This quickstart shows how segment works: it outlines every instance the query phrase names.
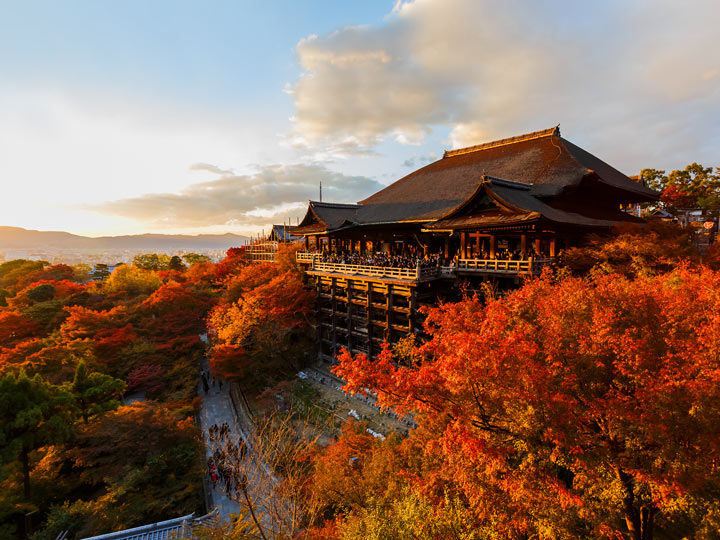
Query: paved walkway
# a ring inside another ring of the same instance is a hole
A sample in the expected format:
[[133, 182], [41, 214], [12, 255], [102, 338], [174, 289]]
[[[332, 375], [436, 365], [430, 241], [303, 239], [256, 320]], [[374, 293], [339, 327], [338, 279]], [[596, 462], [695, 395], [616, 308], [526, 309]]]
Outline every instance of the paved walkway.
[[[234, 409], [228, 391], [228, 384], [223, 384], [221, 389], [217, 386], [213, 387], [212, 383], [206, 396], [201, 382], [198, 382], [198, 394], [202, 399], [202, 404], [199, 419], [204, 438], [206, 449], [206, 458], [212, 454], [212, 444], [208, 436], [208, 429], [214, 424], [221, 425], [226, 422], [230, 428], [230, 439], [236, 444], [241, 435]], [[212, 489], [212, 496], [213, 504], [218, 507], [220, 517], [240, 512], [240, 505], [236, 502], [229, 499], [224, 490], [221, 482], [217, 482], [216, 487]], [[207, 362], [205, 360], [203, 369], [208, 372]]]

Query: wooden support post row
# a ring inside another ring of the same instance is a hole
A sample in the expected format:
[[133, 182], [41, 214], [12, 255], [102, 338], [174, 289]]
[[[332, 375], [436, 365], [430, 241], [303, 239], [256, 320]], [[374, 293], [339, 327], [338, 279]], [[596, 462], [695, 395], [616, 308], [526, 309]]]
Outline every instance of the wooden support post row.
[[332, 318], [331, 322], [332, 332], [332, 352], [333, 358], [337, 353], [337, 332], [336, 328], [337, 322], [337, 310], [336, 287], [336, 278], [333, 277], [331, 281], [331, 296]]
[[366, 298], [366, 310], [367, 332], [368, 339], [367, 346], [367, 354], [369, 359], [372, 359], [374, 351], [373, 348], [373, 343], [372, 320], [372, 315], [371, 317], [372, 310], [372, 286], [368, 283]]

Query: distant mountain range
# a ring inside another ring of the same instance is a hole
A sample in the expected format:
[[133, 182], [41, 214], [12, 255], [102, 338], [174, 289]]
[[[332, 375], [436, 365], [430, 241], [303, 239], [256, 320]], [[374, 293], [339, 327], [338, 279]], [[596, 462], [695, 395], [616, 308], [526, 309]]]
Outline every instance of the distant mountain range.
[[235, 247], [243, 244], [250, 239], [245, 236], [230, 234], [177, 235], [149, 234], [99, 237], [95, 238], [76, 235], [60, 231], [45, 231], [29, 230], [17, 227], [0, 226], [0, 250], [37, 250], [41, 249], [76, 250], [86, 249], [111, 250], [143, 250], [149, 252], [163, 252], [179, 250], [198, 251], [224, 250], [230, 247]]

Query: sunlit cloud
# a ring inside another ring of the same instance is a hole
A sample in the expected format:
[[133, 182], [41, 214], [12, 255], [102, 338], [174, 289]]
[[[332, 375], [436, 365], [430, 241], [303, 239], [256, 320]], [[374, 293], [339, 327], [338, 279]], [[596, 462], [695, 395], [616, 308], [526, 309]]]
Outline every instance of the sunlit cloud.
[[195, 163], [189, 166], [189, 171], [206, 171], [212, 173], [219, 174], [224, 176], [229, 175], [234, 175], [234, 169], [223, 169], [215, 165], [210, 164], [206, 163]]
[[242, 175], [229, 175], [215, 166], [205, 164], [195, 169], [206, 171], [216, 169], [220, 177], [214, 180], [193, 184], [178, 193], [159, 193], [107, 202], [90, 206], [94, 210], [137, 220], [154, 227], [203, 227], [223, 225], [231, 227], [259, 227], [274, 223], [293, 223], [304, 214], [308, 199], [318, 199], [320, 182], [322, 182], [323, 201], [334, 202], [344, 202], [360, 200], [381, 188], [381, 184], [374, 180], [361, 176], [348, 176], [328, 169], [321, 165], [273, 165], [261, 167], [254, 174]]
[[[613, 149], [621, 164], [642, 162], [647, 165], [674, 157], [683, 161], [690, 144], [699, 158], [712, 155], [720, 142], [716, 123], [720, 115], [720, 86], [717, 82], [720, 71], [720, 4], [707, 0], [649, 2], [642, 0], [588, 4], [568, 0], [547, 3], [498, 0], [420, 0], [396, 3], [392, 13], [380, 25], [344, 28], [326, 36], [310, 36], [298, 42], [297, 53], [303, 72], [290, 91], [296, 107], [292, 140], [298, 146], [323, 148], [330, 154], [340, 140], [344, 146], [337, 154], [348, 154], [352, 145], [365, 151], [388, 139], [404, 144], [421, 144], [437, 125], [450, 130], [448, 146], [457, 147], [561, 124], [565, 133], [583, 134], [582, 140], [599, 153]], [[676, 137], [667, 137], [668, 128]]]

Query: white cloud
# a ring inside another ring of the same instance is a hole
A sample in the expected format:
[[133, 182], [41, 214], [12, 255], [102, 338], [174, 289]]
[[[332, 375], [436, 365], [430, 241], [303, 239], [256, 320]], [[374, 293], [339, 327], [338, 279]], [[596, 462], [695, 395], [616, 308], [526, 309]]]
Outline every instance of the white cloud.
[[241, 175], [228, 175], [214, 165], [202, 164], [202, 170], [218, 170], [221, 178], [188, 186], [179, 193], [159, 193], [107, 202], [89, 207], [96, 211], [138, 220], [152, 227], [162, 228], [226, 226], [231, 227], [245, 227], [249, 230], [270, 224], [294, 221], [295, 216], [303, 216], [308, 198], [317, 199], [320, 180], [323, 188], [323, 201], [344, 202], [360, 200], [383, 187], [377, 181], [361, 176], [348, 176], [332, 171], [321, 165], [274, 165], [259, 167], [255, 174]]
[[720, 3], [708, 0], [693, 0], [685, 2], [636, 0], [596, 3], [570, 1], [528, 2], [517, 0], [418, 0], [398, 3], [381, 25], [345, 28], [323, 37], [312, 36], [297, 43], [297, 54], [304, 72], [292, 89], [295, 107], [293, 143], [332, 151], [341, 140], [346, 154], [349, 146], [367, 149], [389, 138], [405, 144], [419, 144], [435, 126], [450, 128], [450, 145], [462, 146], [561, 124], [564, 132], [600, 153], [614, 147], [628, 148], [618, 152], [620, 164], [672, 157], [686, 159], [678, 150], [678, 142], [664, 135], [668, 129], [677, 134], [694, 124], [693, 144], [699, 156], [710, 156], [719, 143], [716, 125], [720, 114], [720, 32]]

